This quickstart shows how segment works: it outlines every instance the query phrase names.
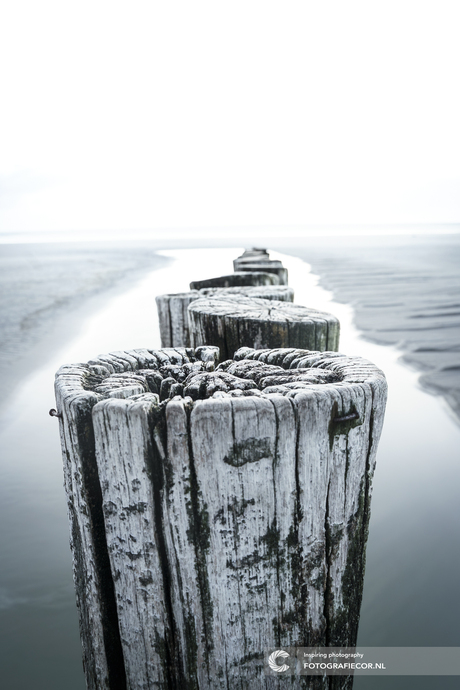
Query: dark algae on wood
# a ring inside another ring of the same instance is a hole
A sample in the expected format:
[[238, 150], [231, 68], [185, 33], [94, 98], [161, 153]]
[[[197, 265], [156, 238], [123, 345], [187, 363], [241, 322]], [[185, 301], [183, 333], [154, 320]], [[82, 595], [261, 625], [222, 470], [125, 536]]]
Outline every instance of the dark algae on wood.
[[351, 678], [272, 677], [264, 673], [264, 650], [270, 647], [327, 645], [354, 646], [356, 639], [362, 590], [371, 487], [386, 398], [386, 381], [381, 371], [365, 360], [335, 353], [294, 348], [240, 349], [219, 365], [218, 348], [206, 346], [193, 349], [135, 350], [102, 355], [88, 363], [62, 367], [56, 375], [56, 394], [64, 461], [76, 585], [88, 688], [199, 689], [350, 688]]
[[237, 271], [232, 274], [222, 276], [214, 278], [190, 282], [190, 290], [206, 288], [226, 288], [242, 286], [260, 286], [279, 285], [280, 281], [276, 273], [270, 272], [266, 272], [262, 271]]
[[156, 299], [162, 347], [190, 347], [190, 343], [188, 306], [194, 301], [202, 297], [210, 297], [222, 295], [257, 297], [257, 298], [292, 302], [294, 298], [294, 290], [288, 286], [272, 285], [246, 285], [232, 287], [206, 287], [199, 289], [193, 289], [189, 292], [158, 295]]
[[[293, 302], [294, 292], [287, 284], [287, 272], [280, 261], [270, 261], [268, 252], [264, 249], [255, 248], [247, 251], [234, 262], [236, 271], [232, 274], [190, 283], [190, 292], [160, 295], [156, 297], [162, 347], [192, 347], [192, 339], [190, 333], [190, 317], [188, 308], [191, 303], [201, 297], [217, 297], [222, 294], [236, 298], [247, 297]], [[266, 342], [264, 346], [270, 347], [290, 345], [312, 347], [309, 340], [302, 342], [285, 342]], [[252, 345], [252, 341], [246, 339], [237, 344], [234, 350], [241, 345]], [[202, 340], [202, 344], [215, 344], [210, 341]], [[243, 267], [240, 272], [237, 266], [238, 262]], [[265, 273], [262, 264], [269, 267]], [[248, 268], [250, 262], [254, 270]], [[273, 322], [269, 327], [273, 329]]]
[[340, 325], [338, 319], [330, 314], [287, 302], [263, 300], [258, 298], [222, 294], [196, 300], [190, 303], [188, 310], [189, 316], [189, 333], [191, 346], [206, 344], [219, 346], [222, 359], [230, 358], [239, 347], [246, 346], [258, 349], [267, 348], [290, 347], [309, 348], [313, 350], [334, 351], [338, 350]]
[[269, 254], [266, 249], [259, 249], [255, 248], [251, 250], [247, 250], [233, 262], [235, 272], [254, 272], [259, 271], [271, 273], [277, 276], [280, 284], [288, 285], [288, 272], [280, 260], [271, 260]]

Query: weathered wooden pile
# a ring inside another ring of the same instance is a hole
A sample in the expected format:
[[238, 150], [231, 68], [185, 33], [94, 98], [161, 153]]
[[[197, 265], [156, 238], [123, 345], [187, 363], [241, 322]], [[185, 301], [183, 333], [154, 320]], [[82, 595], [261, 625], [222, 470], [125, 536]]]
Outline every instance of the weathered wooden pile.
[[[194, 346], [159, 350], [143, 349], [102, 355], [88, 363], [62, 367], [56, 375], [56, 397], [60, 423], [76, 588], [88, 689], [268, 689], [288, 685], [293, 688], [350, 688], [352, 677], [282, 678], [264, 673], [265, 650], [289, 646], [353, 646], [356, 642], [363, 582], [371, 483], [386, 401], [386, 383], [382, 372], [369, 362], [337, 353], [339, 324], [334, 317], [278, 300], [270, 300], [219, 290], [192, 299], [180, 327]], [[296, 344], [264, 345], [278, 331]], [[207, 330], [190, 313], [217, 319]], [[236, 331], [256, 342], [237, 347]], [[258, 249], [264, 267], [268, 256]]]
[[287, 284], [288, 280], [288, 273], [287, 269], [283, 267], [282, 262], [277, 260], [270, 260], [268, 252], [264, 249], [255, 248], [251, 250], [247, 250], [233, 262], [235, 271], [243, 272], [262, 271], [278, 276], [279, 284]]
[[207, 287], [199, 289], [191, 289], [190, 292], [160, 295], [156, 297], [162, 347], [189, 347], [191, 343], [190, 338], [189, 314], [188, 308], [191, 303], [206, 297], [216, 297], [223, 294], [234, 297], [237, 301], [239, 297], [250, 297], [258, 299], [292, 302], [294, 298], [294, 290], [286, 286], [273, 285], [271, 286], [244, 286], [223, 288], [217, 287]]

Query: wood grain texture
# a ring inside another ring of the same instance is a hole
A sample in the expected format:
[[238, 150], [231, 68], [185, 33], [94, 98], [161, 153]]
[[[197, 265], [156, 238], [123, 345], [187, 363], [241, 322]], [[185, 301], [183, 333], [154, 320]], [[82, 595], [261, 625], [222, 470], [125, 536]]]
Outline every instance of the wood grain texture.
[[[86, 364], [64, 366], [57, 372], [55, 387], [57, 408], [60, 414], [60, 430], [64, 469], [64, 480], [67, 499], [73, 567], [83, 653], [83, 662], [88, 690], [124, 690], [127, 686], [120, 634], [113, 573], [108, 552], [101, 484], [96, 459], [96, 444], [92, 414], [94, 406], [105, 398], [127, 399], [131, 396], [145, 393], [158, 382], [152, 376], [158, 372], [159, 379], [168, 378], [159, 374], [160, 369], [167, 374], [167, 369], [185, 365], [200, 370], [215, 364], [217, 353], [215, 348], [201, 348], [194, 352], [183, 350], [166, 350], [153, 352], [145, 349], [102, 355]], [[141, 377], [136, 373], [140, 370], [150, 370]]]
[[220, 349], [221, 359], [229, 359], [240, 346], [254, 347], [258, 349], [284, 347], [300, 347], [323, 351], [334, 351], [338, 349], [339, 337], [339, 322], [333, 315], [298, 305], [279, 301], [269, 301], [241, 296], [236, 299], [230, 296], [218, 295], [208, 298], [202, 298], [192, 302], [189, 306], [189, 332], [191, 345], [195, 347], [204, 343], [216, 345]]
[[235, 296], [239, 295], [264, 299], [292, 302], [294, 301], [294, 289], [285, 285], [269, 285], [267, 286], [246, 286], [223, 288], [203, 288], [199, 290], [200, 297], [210, 297], [227, 295], [228, 296]]
[[288, 270], [283, 265], [281, 261], [276, 260], [242, 261], [237, 258], [234, 262], [234, 270], [237, 272], [254, 272], [261, 271], [267, 273], [271, 273], [277, 276], [281, 285], [288, 285]]
[[[362, 590], [372, 479], [386, 401], [386, 383], [383, 374], [368, 361], [335, 353], [291, 348], [265, 349], [239, 348], [233, 360], [217, 365], [216, 348], [192, 350], [136, 350], [101, 356], [87, 364], [64, 367], [57, 373], [56, 386], [72, 535], [75, 572], [88, 688], [118, 688], [268, 689], [284, 687], [288, 681], [263, 674], [264, 650], [271, 647], [323, 645], [352, 646], [356, 641]], [[350, 688], [349, 678], [312, 679], [296, 677], [290, 688]], [[102, 548], [112, 592], [104, 588], [97, 563]], [[88, 475], [100, 489], [96, 499], [86, 483]], [[118, 640], [110, 640], [110, 626], [118, 631]], [[357, 419], [343, 422], [339, 419], [354, 412]]]
[[280, 283], [284, 285], [288, 285], [288, 271], [283, 266], [282, 262], [278, 260], [271, 260], [269, 254], [266, 249], [260, 248], [246, 249], [244, 253], [233, 262], [234, 270], [240, 272], [251, 271], [263, 271], [277, 275]]
[[189, 284], [191, 290], [197, 289], [198, 290], [205, 288], [227, 288], [241, 286], [250, 286], [279, 285], [280, 283], [277, 273], [271, 272], [265, 272], [261, 270], [248, 271], [236, 271], [232, 274], [222, 276], [214, 278], [197, 281], [193, 281]]
[[237, 257], [236, 261], [240, 263], [245, 263], [265, 262], [270, 260], [270, 256], [268, 251], [264, 248], [253, 248], [249, 249], [246, 249], [241, 256]]
[[157, 307], [160, 328], [161, 344], [163, 348], [176, 347], [189, 347], [190, 343], [188, 317], [188, 307], [190, 303], [200, 297], [200, 291], [192, 289], [190, 292], [160, 295], [155, 298]]
[[244, 286], [221, 288], [210, 287], [183, 293], [159, 295], [156, 299], [162, 347], [190, 347], [190, 341], [188, 307], [192, 302], [201, 297], [221, 295], [225, 294], [235, 296], [239, 295], [259, 298], [292, 302], [294, 298], [294, 290], [287, 286], [274, 285]]

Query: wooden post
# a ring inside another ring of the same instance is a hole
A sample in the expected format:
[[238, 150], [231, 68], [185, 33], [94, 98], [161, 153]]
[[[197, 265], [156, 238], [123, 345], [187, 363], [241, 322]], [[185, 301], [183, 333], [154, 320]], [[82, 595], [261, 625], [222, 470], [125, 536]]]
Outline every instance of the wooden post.
[[188, 313], [188, 308], [189, 304], [201, 296], [199, 290], [192, 290], [188, 292], [160, 295], [155, 298], [156, 302], [160, 328], [161, 344], [163, 348], [178, 347], [189, 347], [190, 343]]
[[237, 258], [234, 262], [235, 271], [242, 272], [255, 272], [260, 271], [277, 275], [280, 283], [280, 284], [288, 285], [288, 272], [286, 268], [284, 268], [281, 261], [273, 260], [254, 262], [239, 261]]
[[274, 285], [262, 285], [257, 287], [249, 286], [218, 288], [210, 287], [183, 293], [158, 295], [156, 298], [162, 347], [190, 347], [188, 307], [191, 302], [201, 297], [223, 294], [250, 296], [267, 299], [286, 301], [293, 301], [294, 295], [293, 289], [286, 286]]
[[241, 272], [250, 271], [265, 271], [277, 275], [281, 284], [288, 285], [288, 272], [283, 266], [281, 261], [275, 260], [270, 260], [269, 254], [266, 249], [254, 248], [251, 250], [245, 250], [243, 254], [233, 261], [235, 271]]
[[322, 351], [337, 351], [339, 341], [339, 320], [330, 314], [287, 302], [275, 301], [267, 301], [255, 298], [239, 296], [238, 299], [225, 295], [212, 297], [199, 299], [191, 303], [188, 309], [189, 315], [189, 333], [192, 346], [201, 345], [205, 343], [219, 347], [222, 359], [231, 358], [236, 350], [242, 346], [259, 348], [296, 347]]
[[251, 249], [246, 249], [241, 256], [236, 259], [236, 261], [241, 262], [247, 262], [252, 263], [262, 261], [270, 261], [270, 256], [268, 252], [265, 248], [253, 248]]
[[96, 459], [96, 441], [92, 414], [94, 406], [105, 398], [120, 399], [142, 395], [153, 389], [164, 395], [172, 389], [171, 381], [159, 372], [186, 364], [193, 370], [201, 371], [218, 356], [216, 348], [202, 348], [193, 352], [166, 350], [154, 353], [147, 350], [140, 350], [102, 355], [86, 364], [63, 366], [57, 374], [55, 387], [57, 407], [60, 418], [61, 443], [64, 463], [64, 480], [67, 497], [73, 567], [83, 653], [83, 662], [88, 690], [126, 690], [127, 684], [123, 648], [118, 617], [119, 603], [115, 585], [118, 576], [111, 563], [105, 521], [111, 505], [103, 503], [102, 486]]
[[190, 290], [206, 288], [227, 288], [239, 286], [260, 286], [279, 285], [280, 281], [277, 274], [273, 272], [265, 272], [262, 270], [257, 270], [253, 271], [236, 271], [235, 273], [214, 278], [190, 282]]
[[199, 291], [201, 297], [208, 297], [231, 296], [236, 297], [240, 296], [290, 302], [294, 302], [294, 291], [291, 287], [283, 285], [273, 285], [271, 286], [256, 286], [220, 288], [204, 288]]
[[[258, 690], [284, 687], [282, 681], [263, 675], [264, 649], [282, 646], [351, 646], [355, 645], [362, 589], [371, 485], [386, 399], [384, 374], [367, 361], [338, 354], [291, 349], [264, 350], [240, 349], [233, 360], [215, 368], [216, 348], [191, 350], [131, 351], [101, 356], [87, 364], [64, 367], [57, 374], [56, 387], [87, 683], [90, 689], [120, 688], [208, 690]], [[350, 687], [349, 680], [293, 678], [289, 688]]]

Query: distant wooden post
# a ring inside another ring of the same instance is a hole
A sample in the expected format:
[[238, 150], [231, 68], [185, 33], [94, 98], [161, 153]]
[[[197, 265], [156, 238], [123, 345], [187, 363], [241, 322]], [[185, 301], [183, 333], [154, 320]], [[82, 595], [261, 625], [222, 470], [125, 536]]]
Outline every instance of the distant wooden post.
[[238, 257], [236, 261], [245, 262], [252, 262], [268, 261], [270, 260], [270, 256], [266, 248], [253, 248], [251, 249], [246, 249], [240, 257]]
[[236, 350], [242, 346], [255, 347], [256, 349], [286, 347], [295, 347], [323, 351], [327, 350], [334, 351], [338, 350], [340, 325], [338, 319], [330, 314], [287, 302], [272, 301], [268, 303], [260, 299], [240, 296], [236, 299], [226, 295], [217, 295], [212, 297], [195, 300], [189, 306], [189, 333], [191, 345], [197, 346], [205, 343], [219, 347], [222, 359], [231, 358]]
[[257, 262], [251, 263], [243, 262], [241, 263], [236, 260], [234, 262], [235, 271], [242, 272], [251, 272], [260, 271], [277, 275], [280, 283], [281, 284], [288, 285], [288, 270], [283, 266], [282, 262], [276, 260], [272, 260], [264, 262]]
[[[122, 688], [208, 690], [279, 688], [279, 681], [263, 675], [264, 649], [282, 646], [352, 646], [356, 643], [363, 579], [371, 485], [386, 399], [384, 374], [364, 359], [293, 349], [261, 350], [240, 348], [233, 361], [215, 369], [216, 348], [194, 350], [130, 351], [101, 356], [85, 365], [63, 367], [56, 376], [56, 387], [86, 678], [90, 690]], [[296, 678], [288, 687], [350, 687], [348, 680]]]
[[207, 297], [229, 296], [238, 297], [238, 296], [290, 302], [294, 302], [294, 291], [291, 287], [283, 285], [273, 285], [271, 286], [256, 286], [220, 288], [203, 288], [199, 290], [200, 298]]
[[282, 262], [278, 260], [270, 260], [269, 255], [266, 249], [253, 248], [252, 250], [245, 250], [242, 255], [233, 261], [235, 271], [242, 272], [246, 272], [263, 271], [277, 275], [280, 283], [281, 284], [288, 285], [288, 271], [283, 266]]
[[261, 285], [259, 286], [243, 286], [222, 288], [210, 287], [183, 293], [159, 295], [156, 298], [162, 347], [190, 347], [188, 307], [191, 302], [201, 297], [223, 294], [249, 296], [272, 300], [293, 301], [294, 291], [291, 287], [276, 285]]
[[214, 278], [190, 282], [190, 289], [214, 288], [227, 288], [241, 286], [260, 286], [279, 285], [280, 281], [277, 274], [273, 272], [267, 272], [257, 270], [255, 271], [236, 271], [235, 273]]

